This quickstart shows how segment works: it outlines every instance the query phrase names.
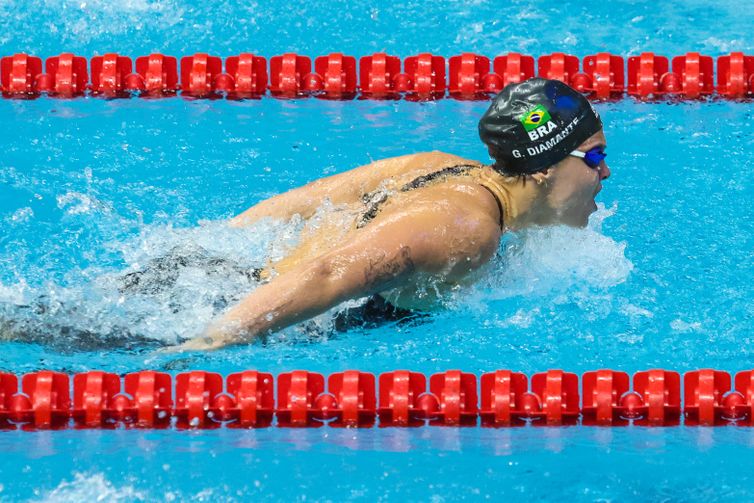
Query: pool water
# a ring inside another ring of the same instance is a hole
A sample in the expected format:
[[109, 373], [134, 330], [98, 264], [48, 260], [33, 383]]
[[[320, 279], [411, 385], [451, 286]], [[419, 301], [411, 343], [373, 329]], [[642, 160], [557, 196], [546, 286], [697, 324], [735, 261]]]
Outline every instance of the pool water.
[[[164, 295], [147, 298], [120, 295], [119, 276], [173, 250], [201, 249], [247, 268], [258, 265], [296, 241], [301, 222], [262, 222], [251, 229], [228, 229], [223, 220], [276, 193], [384, 157], [435, 149], [486, 161], [475, 127], [487, 104], [446, 100], [430, 103], [261, 99], [252, 101], [45, 99], [0, 103], [0, 313], [37, 334], [33, 342], [0, 342], [0, 369], [18, 374], [45, 368], [72, 373], [93, 369], [123, 373], [149, 368], [175, 373], [192, 368], [227, 373], [253, 368], [274, 373], [298, 369], [329, 373], [351, 368], [377, 373], [403, 367], [429, 374], [455, 367], [478, 374], [502, 367], [532, 373], [555, 367], [578, 373], [605, 367], [631, 372], [658, 367], [682, 372], [705, 366], [734, 372], [754, 368], [754, 190], [749, 172], [754, 159], [754, 107], [751, 102], [639, 103], [629, 99], [595, 105], [604, 119], [612, 175], [597, 198], [600, 206], [587, 229], [547, 228], [505, 237], [496, 258], [475, 286], [455, 291], [445, 300], [446, 308], [421, 323], [335, 333], [330, 328], [336, 310], [274, 335], [268, 342], [206, 354], [160, 355], [154, 349], [200, 331], [222, 303], [252, 290], [254, 284], [188, 269]], [[751, 496], [751, 477], [746, 460], [752, 454], [754, 431], [746, 428], [568, 428], [295, 430], [0, 432], [0, 500], [179, 499], [366, 500], [404, 498], [408, 500], [491, 499], [506, 495], [521, 499], [709, 501]], [[404, 56], [427, 50], [448, 56], [469, 50], [492, 56], [512, 49], [537, 55], [561, 49], [582, 56], [603, 49], [626, 55], [651, 50], [670, 56], [697, 49], [715, 56], [734, 50], [753, 51], [748, 20], [734, 3], [666, 2], [660, 16], [650, 13], [657, 3], [582, 2], [578, 6], [515, 2], [502, 6], [456, 2], [426, 12], [426, 3], [406, 3], [387, 9], [360, 3], [343, 4], [334, 14], [330, 2], [306, 2], [291, 16], [288, 4], [229, 6], [219, 2], [140, 1], [0, 3], [7, 29], [0, 37], [0, 54], [28, 51], [44, 57], [68, 50], [87, 56], [115, 50], [133, 57], [157, 50], [178, 56], [202, 49], [226, 55], [248, 50], [270, 57], [293, 49], [314, 56], [338, 50], [358, 56], [381, 50]], [[41, 300], [51, 308], [41, 315], [19, 307]]]

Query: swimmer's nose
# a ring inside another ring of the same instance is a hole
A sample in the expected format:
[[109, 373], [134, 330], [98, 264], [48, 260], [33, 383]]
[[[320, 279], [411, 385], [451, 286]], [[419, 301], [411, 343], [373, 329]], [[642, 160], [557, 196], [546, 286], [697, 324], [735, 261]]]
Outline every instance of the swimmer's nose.
[[608, 166], [605, 161], [602, 161], [600, 165], [600, 180], [608, 179], [611, 173], [611, 172]]

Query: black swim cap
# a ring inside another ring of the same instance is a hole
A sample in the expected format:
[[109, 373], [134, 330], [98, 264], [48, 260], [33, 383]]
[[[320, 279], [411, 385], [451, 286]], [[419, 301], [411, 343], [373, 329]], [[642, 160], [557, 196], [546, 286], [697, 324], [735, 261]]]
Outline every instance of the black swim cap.
[[583, 95], [560, 81], [537, 78], [533, 78], [523, 82], [508, 85], [494, 98], [491, 105], [479, 122], [479, 132], [481, 140], [488, 146], [491, 155], [502, 170], [512, 174], [531, 174], [542, 170], [559, 162], [586, 140], [602, 128], [601, 118]]

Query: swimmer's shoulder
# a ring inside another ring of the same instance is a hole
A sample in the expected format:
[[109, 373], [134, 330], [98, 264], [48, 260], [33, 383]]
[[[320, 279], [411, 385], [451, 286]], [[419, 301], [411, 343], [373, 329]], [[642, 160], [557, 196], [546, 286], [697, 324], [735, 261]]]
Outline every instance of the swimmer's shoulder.
[[483, 163], [446, 152], [436, 150], [432, 151], [419, 152], [385, 159], [372, 163], [379, 165], [392, 171], [401, 172], [429, 172], [452, 166], [461, 165], [467, 165], [482, 166]]

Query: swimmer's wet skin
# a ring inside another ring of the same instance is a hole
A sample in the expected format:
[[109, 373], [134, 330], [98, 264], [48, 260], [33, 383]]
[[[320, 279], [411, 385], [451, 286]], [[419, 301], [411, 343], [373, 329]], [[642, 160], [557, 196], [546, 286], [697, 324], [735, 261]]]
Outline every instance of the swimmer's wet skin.
[[555, 80], [532, 79], [507, 86], [493, 101], [479, 123], [479, 133], [495, 163], [488, 165], [440, 152], [423, 153], [382, 160], [320, 180], [261, 202], [230, 221], [232, 226], [248, 226], [265, 217], [287, 220], [296, 215], [309, 220], [326, 200], [338, 207], [309, 230], [289, 256], [270, 264], [263, 277], [271, 278], [210, 325], [204, 334], [177, 346], [177, 350], [205, 350], [250, 341], [268, 332], [278, 330], [324, 312], [346, 300], [377, 295], [393, 309], [407, 312], [430, 309], [433, 302], [416, 294], [431, 280], [440, 290], [471, 280], [471, 273], [492, 259], [504, 232], [534, 226], [562, 224], [583, 228], [596, 208], [594, 198], [611, 172], [604, 161], [606, 144], [599, 115], [580, 93]]

